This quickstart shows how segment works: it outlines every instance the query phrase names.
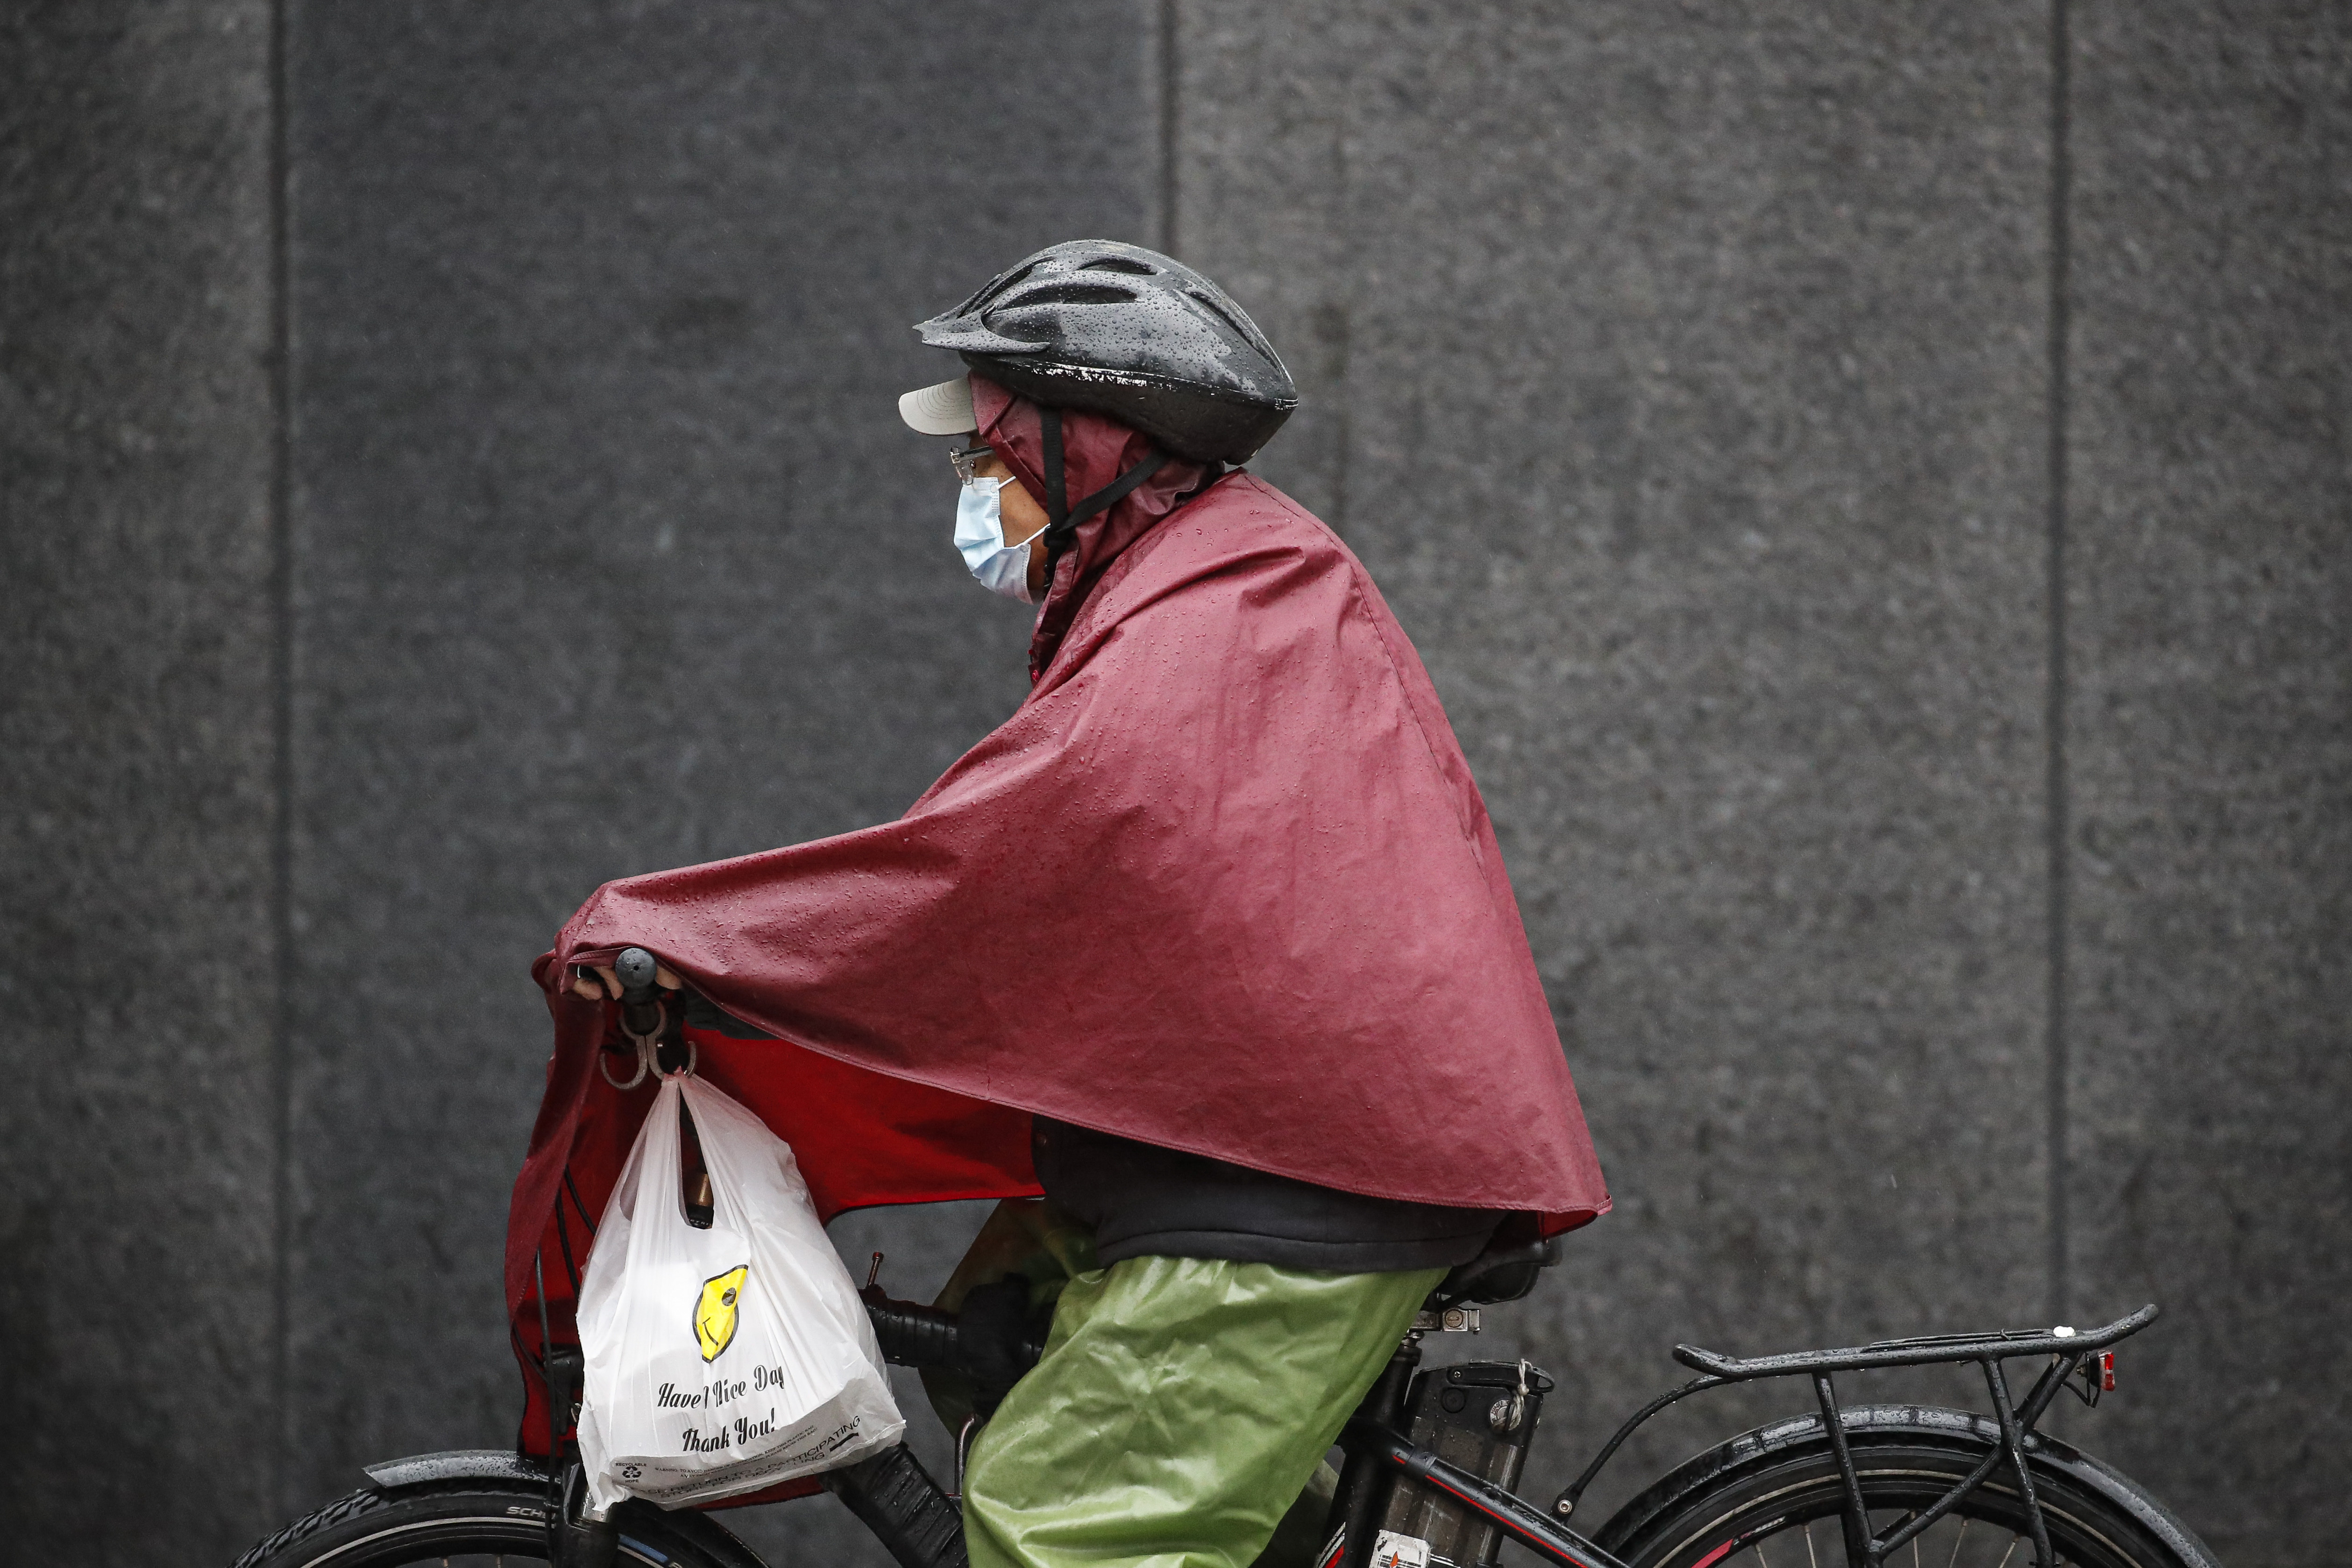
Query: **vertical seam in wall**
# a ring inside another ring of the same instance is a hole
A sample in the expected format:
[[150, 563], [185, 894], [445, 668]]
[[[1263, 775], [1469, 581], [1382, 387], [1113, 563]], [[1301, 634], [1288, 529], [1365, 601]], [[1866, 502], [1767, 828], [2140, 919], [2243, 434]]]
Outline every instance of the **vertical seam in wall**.
[[1333, 482], [1329, 525], [1333, 532], [1345, 538], [1348, 525], [1349, 462], [1352, 434], [1350, 410], [1350, 363], [1352, 353], [1352, 299], [1342, 304], [1339, 320], [1341, 336], [1335, 383], [1331, 390], [1335, 420]]
[[2069, 808], [2066, 739], [2068, 696], [2066, 580], [2071, 169], [2069, 0], [2052, 0], [2050, 39], [2051, 105], [2050, 127], [2049, 297], [2046, 579], [2047, 642], [2045, 818], [2047, 873], [2047, 954], [2046, 1040], [2048, 1286], [2052, 1321], [2066, 1321], [2070, 1299], [2068, 958], [2069, 955]]
[[1157, 0], [1157, 57], [1160, 145], [1158, 235], [1160, 251], [1172, 257], [1179, 256], [1179, 235], [1177, 227], [1179, 104], [1178, 18], [1175, 0]]
[[1334, 380], [1330, 392], [1334, 411], [1334, 458], [1329, 527], [1344, 539], [1349, 525], [1349, 468], [1352, 437], [1351, 387], [1356, 269], [1352, 226], [1352, 170], [1348, 141], [1354, 80], [1352, 72], [1342, 78], [1333, 153], [1336, 174], [1336, 225], [1348, 262], [1341, 275], [1342, 293], [1338, 310], [1338, 348], [1333, 365]]
[[289, 1508], [291, 1445], [290, 1333], [291, 1218], [291, 1051], [293, 777], [292, 629], [293, 572], [290, 509], [290, 339], [287, 38], [286, 0], [272, 0], [269, 20], [270, 392], [273, 415], [269, 494], [273, 816], [269, 893], [273, 972], [269, 1063], [273, 1127], [273, 1294], [271, 1312], [272, 1427], [268, 1469], [271, 1518]]

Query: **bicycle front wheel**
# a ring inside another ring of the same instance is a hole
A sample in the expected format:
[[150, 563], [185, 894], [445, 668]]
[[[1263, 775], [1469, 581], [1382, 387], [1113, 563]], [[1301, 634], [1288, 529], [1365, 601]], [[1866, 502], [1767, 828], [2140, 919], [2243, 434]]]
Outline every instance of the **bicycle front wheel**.
[[[405, 1568], [409, 1565], [446, 1564], [450, 1568], [539, 1568], [548, 1563], [545, 1490], [494, 1481], [470, 1480], [350, 1494], [280, 1531], [246, 1553], [236, 1568]], [[625, 1504], [619, 1511], [621, 1540], [617, 1562], [627, 1568], [761, 1568], [758, 1558], [717, 1522], [691, 1511], [667, 1514], [643, 1504]]]
[[[1633, 1568], [1843, 1568], [1844, 1490], [1821, 1420], [1809, 1416], [1749, 1432], [1689, 1462], [1622, 1509], [1601, 1531], [1597, 1542]], [[2053, 1556], [2073, 1568], [2220, 1568], [2209, 1551], [2163, 1507], [2117, 1473], [2053, 1438], [2029, 1439], [2029, 1467]], [[1883, 1539], [1934, 1506], [2000, 1444], [1993, 1424], [1965, 1413], [1920, 1407], [1876, 1407], [1847, 1413], [1847, 1439], [1875, 1538]], [[2013, 1470], [2003, 1465], [1947, 1515], [1887, 1558], [1888, 1568], [2031, 1568], [2035, 1557], [2028, 1515]]]

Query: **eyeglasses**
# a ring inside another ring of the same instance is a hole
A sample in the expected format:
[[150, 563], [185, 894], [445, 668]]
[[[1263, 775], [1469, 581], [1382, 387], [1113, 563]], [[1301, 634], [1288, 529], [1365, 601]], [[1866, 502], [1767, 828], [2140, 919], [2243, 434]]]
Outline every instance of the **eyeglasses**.
[[948, 455], [952, 466], [962, 483], [970, 484], [979, 476], [977, 471], [980, 465], [993, 458], [995, 455], [991, 447], [981, 444], [951, 448]]

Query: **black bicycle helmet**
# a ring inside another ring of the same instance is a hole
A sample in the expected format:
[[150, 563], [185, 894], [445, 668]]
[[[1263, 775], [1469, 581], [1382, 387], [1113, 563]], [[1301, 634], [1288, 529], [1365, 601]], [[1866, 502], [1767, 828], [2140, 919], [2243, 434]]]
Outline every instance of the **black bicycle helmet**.
[[1080, 240], [1049, 246], [1002, 274], [956, 308], [915, 326], [925, 345], [957, 350], [971, 369], [1038, 404], [1097, 412], [1143, 433], [1170, 452], [1195, 461], [1244, 462], [1273, 436], [1298, 404], [1293, 380], [1270, 344], [1240, 307], [1210, 279], [1158, 252], [1109, 240]]

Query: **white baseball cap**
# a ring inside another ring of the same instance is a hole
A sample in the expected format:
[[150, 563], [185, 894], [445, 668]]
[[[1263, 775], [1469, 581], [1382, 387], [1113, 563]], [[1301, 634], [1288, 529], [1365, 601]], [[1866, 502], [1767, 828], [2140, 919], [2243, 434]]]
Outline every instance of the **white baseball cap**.
[[969, 376], [906, 392], [898, 400], [898, 412], [906, 424], [921, 434], [946, 436], [975, 433], [977, 426]]

